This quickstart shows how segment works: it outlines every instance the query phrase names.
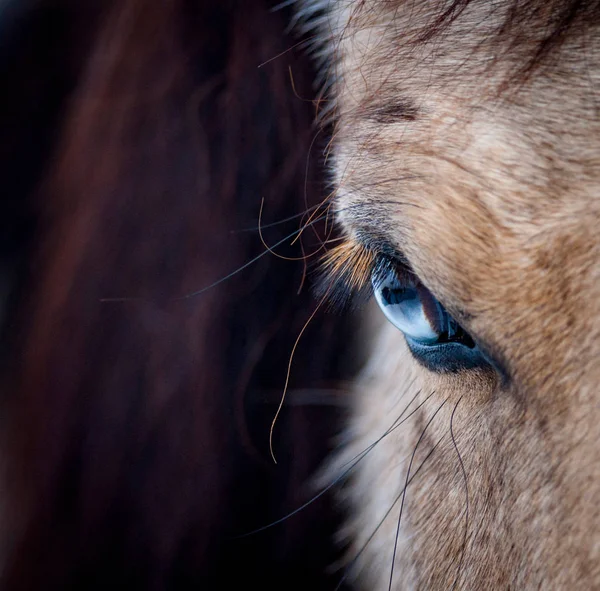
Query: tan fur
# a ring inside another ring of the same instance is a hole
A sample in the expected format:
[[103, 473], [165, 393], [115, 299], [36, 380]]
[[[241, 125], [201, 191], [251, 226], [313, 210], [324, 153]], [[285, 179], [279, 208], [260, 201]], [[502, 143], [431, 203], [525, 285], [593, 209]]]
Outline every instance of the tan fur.
[[[383, 435], [414, 397], [404, 416], [414, 413], [362, 459], [341, 491], [351, 513], [344, 534], [350, 542], [348, 562], [359, 589], [388, 589], [402, 489], [408, 477], [418, 472], [407, 488], [394, 566], [393, 589], [600, 589], [600, 120], [598, 116], [600, 67], [600, 28], [583, 21], [547, 61], [513, 82], [542, 33], [541, 14], [506, 42], [492, 38], [513, 2], [473, 1], [456, 20], [429, 38], [419, 38], [448, 2], [363, 0], [332, 2], [329, 29], [335, 84], [334, 150], [338, 216], [352, 244], [358, 233], [383, 236], [403, 252], [421, 280], [473, 336], [486, 345], [506, 371], [504, 378], [493, 370], [440, 375], [422, 368], [411, 356], [399, 331], [382, 320], [379, 339], [357, 389], [354, 415], [336, 465], [338, 469]], [[398, 501], [377, 530], [396, 497]]]

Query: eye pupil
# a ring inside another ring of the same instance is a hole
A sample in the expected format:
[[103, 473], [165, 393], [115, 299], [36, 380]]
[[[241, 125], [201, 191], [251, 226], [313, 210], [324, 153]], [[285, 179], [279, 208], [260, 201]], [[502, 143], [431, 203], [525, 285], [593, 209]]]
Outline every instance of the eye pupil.
[[410, 290], [403, 288], [392, 288], [385, 286], [381, 290], [381, 294], [384, 305], [390, 306], [397, 305], [407, 300], [416, 299], [416, 294], [414, 290]]

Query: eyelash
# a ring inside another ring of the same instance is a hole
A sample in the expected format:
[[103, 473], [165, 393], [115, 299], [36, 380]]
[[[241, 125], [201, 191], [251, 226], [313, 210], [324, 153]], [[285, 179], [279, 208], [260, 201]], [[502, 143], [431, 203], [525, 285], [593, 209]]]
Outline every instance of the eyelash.
[[317, 285], [317, 294], [329, 302], [332, 307], [340, 309], [346, 307], [351, 303], [355, 304], [365, 302], [373, 295], [370, 282], [373, 270], [376, 264], [377, 254], [357, 242], [345, 241], [327, 253], [319, 266], [320, 276]]

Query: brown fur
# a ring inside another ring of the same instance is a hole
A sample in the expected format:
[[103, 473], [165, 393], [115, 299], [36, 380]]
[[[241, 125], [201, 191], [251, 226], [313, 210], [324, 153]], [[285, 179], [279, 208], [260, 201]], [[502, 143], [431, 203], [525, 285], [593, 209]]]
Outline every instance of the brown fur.
[[[387, 590], [394, 559], [393, 589], [600, 589], [600, 266], [600, 121], [598, 114], [600, 11], [589, 2], [428, 2], [365, 0], [332, 3], [330, 21], [323, 29], [332, 51], [335, 110], [334, 149], [338, 215], [350, 243], [382, 235], [402, 253], [421, 280], [496, 360], [496, 369], [439, 375], [422, 368], [409, 354], [401, 334], [389, 324], [381, 325], [379, 342], [355, 394], [355, 413], [340, 460], [342, 465], [379, 438], [415, 396], [405, 415], [421, 406], [404, 424], [373, 447], [343, 490], [351, 514], [344, 533], [351, 543], [350, 568], [364, 590]], [[393, 558], [400, 504], [404, 504], [397, 550]], [[405, 499], [399, 494], [408, 480]]]

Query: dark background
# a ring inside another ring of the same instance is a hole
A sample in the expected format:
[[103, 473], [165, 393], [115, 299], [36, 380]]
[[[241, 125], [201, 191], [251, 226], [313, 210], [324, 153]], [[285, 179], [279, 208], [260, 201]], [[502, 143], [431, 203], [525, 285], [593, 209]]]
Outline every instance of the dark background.
[[[315, 492], [310, 479], [330, 449], [343, 417], [347, 382], [356, 364], [347, 317], [321, 310], [305, 332], [294, 359], [287, 402], [275, 430], [276, 466], [269, 457], [267, 433], [280, 398], [293, 343], [318, 302], [311, 292], [316, 255], [308, 259], [309, 276], [302, 261], [286, 261], [269, 254], [227, 281], [194, 298], [177, 299], [213, 283], [265, 250], [255, 229], [263, 197], [265, 225], [296, 215], [324, 199], [329, 189], [322, 164], [328, 131], [316, 134], [312, 64], [302, 48], [291, 49], [300, 39], [289, 33], [290, 9], [272, 11], [268, 0], [12, 0], [0, 13], [0, 176], [1, 418], [1, 585], [3, 590], [64, 589], [334, 589], [341, 575], [330, 568], [341, 550], [331, 542], [340, 517], [329, 494], [281, 525], [242, 540], [235, 536], [273, 521], [302, 504]], [[294, 245], [284, 244], [276, 251], [291, 258], [316, 251], [328, 231], [319, 223]], [[301, 218], [264, 229], [265, 239], [272, 245], [300, 227]]]

